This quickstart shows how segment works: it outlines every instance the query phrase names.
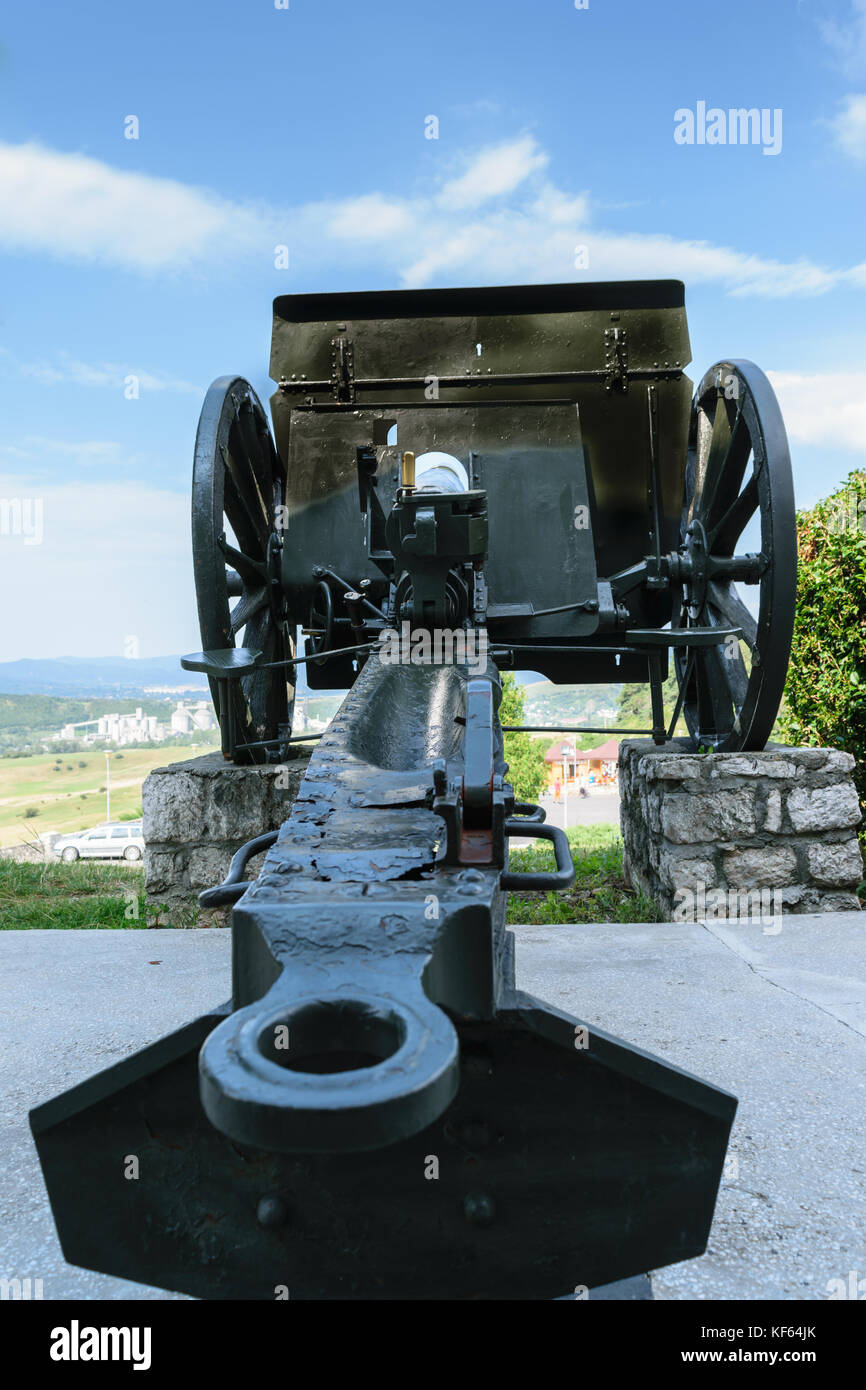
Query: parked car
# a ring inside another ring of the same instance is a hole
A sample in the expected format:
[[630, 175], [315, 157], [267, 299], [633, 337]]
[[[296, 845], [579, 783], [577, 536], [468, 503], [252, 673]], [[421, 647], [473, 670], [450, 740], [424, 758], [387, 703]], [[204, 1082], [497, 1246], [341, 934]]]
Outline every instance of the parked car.
[[123, 858], [129, 861], [140, 861], [143, 855], [144, 845], [141, 820], [129, 822], [108, 823], [89, 830], [62, 836], [53, 844], [53, 851], [64, 861], [69, 863], [84, 857], [104, 858]]

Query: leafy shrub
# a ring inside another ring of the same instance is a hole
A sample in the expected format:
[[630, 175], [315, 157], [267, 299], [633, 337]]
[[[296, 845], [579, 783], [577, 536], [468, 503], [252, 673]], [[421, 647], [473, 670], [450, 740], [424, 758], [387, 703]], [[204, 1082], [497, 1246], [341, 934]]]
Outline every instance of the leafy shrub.
[[28, 807], [24, 813], [24, 818], [29, 819], [37, 817], [39, 813], [38, 809], [34, 807]]
[[797, 607], [791, 658], [779, 724], [783, 738], [793, 744], [836, 747], [851, 753], [857, 762], [854, 775], [861, 804], [866, 806], [866, 471], [858, 470], [831, 496], [798, 515], [798, 576]]

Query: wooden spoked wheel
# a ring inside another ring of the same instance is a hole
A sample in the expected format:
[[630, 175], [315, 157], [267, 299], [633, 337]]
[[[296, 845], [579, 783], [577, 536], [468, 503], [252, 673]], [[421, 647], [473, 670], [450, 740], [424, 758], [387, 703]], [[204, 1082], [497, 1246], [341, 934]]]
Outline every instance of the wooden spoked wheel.
[[[764, 373], [748, 360], [717, 363], [702, 379], [693, 402], [679, 557], [682, 588], [678, 627], [742, 628], [744, 639], [711, 646], [674, 649], [684, 717], [695, 746], [720, 751], [762, 749], [771, 732], [781, 701], [792, 641], [796, 595], [796, 520], [791, 465], [786, 433], [777, 399]], [[755, 517], [760, 523], [760, 550], [743, 554], [740, 539]], [[747, 606], [737, 588], [737, 582], [757, 586], [756, 603]]]
[[[250, 384], [242, 378], [224, 377], [215, 381], [207, 393], [199, 422], [195, 448], [192, 505], [192, 541], [196, 592], [202, 645], [204, 652], [241, 646], [260, 650], [263, 663], [294, 659], [293, 629], [280, 583], [281, 511], [285, 494], [284, 470], [272, 439], [264, 409]], [[256, 670], [224, 685], [232, 702], [236, 747], [233, 757], [237, 763], [261, 763], [279, 757], [279, 750], [248, 747], [290, 734], [294, 697], [295, 667]], [[210, 687], [216, 706], [220, 695], [213, 680]]]

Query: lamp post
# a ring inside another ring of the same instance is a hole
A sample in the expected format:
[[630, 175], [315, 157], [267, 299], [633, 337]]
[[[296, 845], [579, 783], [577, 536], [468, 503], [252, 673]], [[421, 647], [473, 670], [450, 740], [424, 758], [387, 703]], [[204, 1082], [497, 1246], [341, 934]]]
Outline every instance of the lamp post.
[[105, 754], [106, 762], [106, 819], [109, 823], [111, 818], [110, 813], [110, 753], [106, 750]]

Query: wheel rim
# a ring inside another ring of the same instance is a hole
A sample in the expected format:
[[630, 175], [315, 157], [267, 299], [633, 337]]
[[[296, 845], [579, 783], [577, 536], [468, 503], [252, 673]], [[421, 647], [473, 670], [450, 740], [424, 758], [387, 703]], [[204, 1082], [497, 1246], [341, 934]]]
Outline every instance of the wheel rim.
[[[678, 626], [742, 627], [746, 642], [674, 651], [684, 717], [694, 743], [722, 751], [763, 748], [771, 732], [782, 696], [792, 640], [796, 595], [796, 524], [793, 484], [787, 438], [778, 402], [765, 375], [750, 361], [716, 363], [697, 387], [692, 413], [680, 549], [690, 562], [691, 576], [683, 583]], [[756, 516], [760, 523], [760, 553], [750, 567], [739, 543], [746, 528]], [[743, 601], [736, 585], [745, 576], [758, 587], [757, 620]]]
[[[273, 443], [263, 407], [250, 384], [241, 378], [223, 377], [214, 382], [206, 396], [197, 431], [193, 477], [192, 532], [194, 570], [202, 646], [205, 651], [234, 647], [242, 633], [244, 646], [261, 650], [265, 662], [290, 660], [295, 656], [293, 634], [279, 580], [279, 562], [282, 542], [278, 520], [284, 497], [284, 470]], [[228, 683], [237, 733], [236, 762], [265, 762], [265, 750], [243, 748], [244, 744], [276, 739], [290, 727], [294, 697], [295, 667], [258, 671]], [[210, 682], [214, 705], [218, 706], [216, 683]]]

